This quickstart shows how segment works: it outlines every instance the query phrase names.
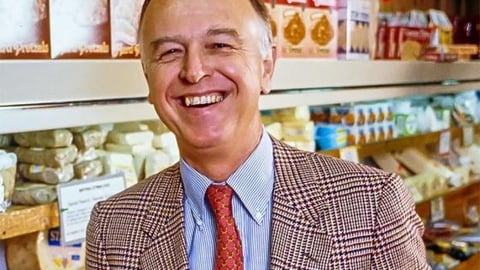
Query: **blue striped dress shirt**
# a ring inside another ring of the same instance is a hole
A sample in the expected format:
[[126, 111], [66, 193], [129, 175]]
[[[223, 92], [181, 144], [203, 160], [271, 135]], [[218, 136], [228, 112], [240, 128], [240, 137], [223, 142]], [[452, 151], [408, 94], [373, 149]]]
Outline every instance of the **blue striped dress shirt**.
[[[243, 250], [245, 270], [269, 269], [270, 233], [272, 198], [274, 179], [273, 153], [272, 142], [264, 129], [260, 142], [257, 147], [249, 157], [226, 181], [234, 191], [232, 202], [233, 215], [240, 234]], [[180, 170], [185, 189], [184, 205], [185, 217], [185, 230], [189, 267], [193, 270], [212, 270], [214, 265], [215, 245], [215, 220], [205, 197], [206, 190], [212, 181], [188, 165], [185, 161], [180, 160]]]

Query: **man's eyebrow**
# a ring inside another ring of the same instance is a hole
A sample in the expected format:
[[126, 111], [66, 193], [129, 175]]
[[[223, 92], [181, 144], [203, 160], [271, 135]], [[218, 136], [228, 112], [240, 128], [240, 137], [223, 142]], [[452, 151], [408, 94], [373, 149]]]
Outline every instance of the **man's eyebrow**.
[[150, 42], [150, 46], [155, 52], [162, 44], [166, 43], [171, 42], [179, 43], [180, 39], [179, 37], [171, 36], [163, 36], [158, 38], [157, 38]]
[[242, 39], [241, 39], [239, 34], [235, 29], [229, 28], [212, 28], [207, 31], [207, 36], [226, 35], [233, 37], [238, 43], [242, 43]]

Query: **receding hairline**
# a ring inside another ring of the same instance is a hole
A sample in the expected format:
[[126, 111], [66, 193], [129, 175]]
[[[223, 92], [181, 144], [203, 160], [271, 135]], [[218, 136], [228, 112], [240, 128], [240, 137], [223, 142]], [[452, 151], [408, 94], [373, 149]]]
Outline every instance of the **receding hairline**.
[[[248, 0], [255, 11], [255, 12], [265, 24], [269, 27], [270, 25], [270, 17], [267, 9], [263, 0]], [[152, 1], [153, 0], [145, 0], [143, 5], [142, 8], [140, 16], [139, 25], [138, 29], [140, 30], [141, 29], [145, 14], [149, 5]], [[240, 0], [235, 0], [238, 1]]]

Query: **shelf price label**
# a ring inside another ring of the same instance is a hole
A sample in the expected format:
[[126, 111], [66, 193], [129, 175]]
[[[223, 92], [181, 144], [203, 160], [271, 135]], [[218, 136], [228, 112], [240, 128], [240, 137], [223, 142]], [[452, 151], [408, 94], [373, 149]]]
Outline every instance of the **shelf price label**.
[[341, 159], [349, 161], [356, 163], [360, 163], [359, 162], [358, 150], [356, 146], [348, 146], [350, 147], [345, 147], [340, 149], [339, 151], [339, 155]]
[[451, 138], [451, 134], [449, 130], [441, 132], [439, 139], [439, 153], [440, 155], [447, 154], [450, 152], [450, 146]]
[[445, 214], [444, 201], [443, 197], [437, 197], [439, 198], [432, 199], [430, 202], [430, 209], [431, 215], [430, 215], [432, 223], [440, 221], [444, 219], [445, 218]]
[[463, 127], [462, 131], [463, 135], [463, 144], [464, 146], [468, 146], [472, 145], [474, 138], [474, 131], [473, 126], [469, 125], [464, 127]]
[[125, 176], [121, 173], [102, 177], [76, 181], [58, 185], [57, 188], [58, 202], [60, 221], [61, 241], [62, 245], [68, 245], [80, 243], [84, 241], [86, 236], [86, 231], [92, 209], [97, 202], [104, 200], [126, 188]]

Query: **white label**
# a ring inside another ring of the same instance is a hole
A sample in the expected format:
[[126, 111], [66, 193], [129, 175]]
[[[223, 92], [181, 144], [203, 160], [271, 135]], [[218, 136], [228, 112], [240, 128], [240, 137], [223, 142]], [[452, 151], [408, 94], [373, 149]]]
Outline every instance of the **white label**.
[[445, 216], [444, 206], [444, 202], [443, 197], [439, 197], [430, 201], [431, 218], [431, 222], [435, 222], [443, 220]]
[[356, 146], [352, 146], [348, 147], [342, 148], [339, 150], [340, 157], [341, 159], [349, 161], [356, 163], [359, 163], [358, 151]]
[[445, 131], [440, 134], [439, 145], [439, 154], [447, 154], [450, 152], [450, 148], [451, 134], [449, 130]]
[[463, 144], [464, 146], [468, 146], [472, 145], [474, 136], [474, 131], [472, 126], [466, 126], [464, 127], [463, 128]]
[[79, 243], [84, 241], [86, 234], [86, 230], [92, 209], [97, 202], [104, 200], [126, 188], [126, 183], [123, 174], [116, 174], [98, 178], [71, 182], [64, 184], [57, 185], [58, 202], [60, 217], [61, 239], [62, 245], [67, 245]]

